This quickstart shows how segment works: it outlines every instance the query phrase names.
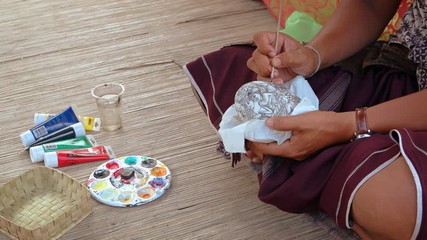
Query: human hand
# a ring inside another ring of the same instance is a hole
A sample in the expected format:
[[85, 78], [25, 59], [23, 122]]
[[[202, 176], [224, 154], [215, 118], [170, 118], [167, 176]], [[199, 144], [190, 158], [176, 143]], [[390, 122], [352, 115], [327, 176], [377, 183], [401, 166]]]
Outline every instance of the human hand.
[[351, 138], [355, 128], [354, 115], [352, 112], [339, 113], [324, 111], [314, 111], [294, 116], [278, 117], [271, 118], [266, 121], [266, 125], [272, 129], [282, 131], [292, 131], [292, 137], [280, 145], [275, 142], [271, 143], [247, 142], [246, 145], [248, 149], [246, 156], [256, 162], [262, 162], [265, 156], [269, 155], [280, 156], [297, 160], [303, 160], [314, 153], [328, 146], [338, 143], [347, 141]]
[[247, 62], [247, 66], [258, 75], [258, 79], [270, 79], [272, 69], [272, 65], [275, 69], [273, 75], [273, 82], [280, 83], [288, 81], [292, 79], [297, 75], [308, 76], [312, 74], [317, 68], [318, 60], [316, 54], [310, 49], [303, 46], [300, 42], [285, 34], [279, 34], [278, 43], [278, 51], [275, 51], [276, 33], [272, 32], [263, 32], [259, 33], [256, 33], [253, 38], [255, 45], [256, 43], [257, 48], [253, 53], [251, 58]]

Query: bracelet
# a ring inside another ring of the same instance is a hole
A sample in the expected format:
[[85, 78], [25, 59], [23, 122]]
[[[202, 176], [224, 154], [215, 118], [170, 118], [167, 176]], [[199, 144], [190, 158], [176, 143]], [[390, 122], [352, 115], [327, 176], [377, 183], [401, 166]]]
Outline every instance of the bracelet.
[[305, 77], [307, 78], [312, 77], [313, 75], [317, 73], [320, 68], [321, 62], [321, 57], [319, 52], [312, 46], [308, 45], [304, 45], [304, 47], [311, 49], [315, 54], [317, 58], [317, 64], [316, 68], [314, 72], [308, 76]]

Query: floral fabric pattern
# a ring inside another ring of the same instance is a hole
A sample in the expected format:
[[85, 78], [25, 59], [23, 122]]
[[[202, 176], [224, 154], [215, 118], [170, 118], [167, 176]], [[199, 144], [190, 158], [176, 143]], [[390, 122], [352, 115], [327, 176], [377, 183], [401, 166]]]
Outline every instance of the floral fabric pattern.
[[[280, 0], [284, 2], [283, 3], [281, 23], [281, 26], [285, 28], [287, 18], [295, 11], [306, 13], [312, 17], [317, 23], [323, 26], [332, 14], [341, 0]], [[401, 2], [398, 10], [387, 26], [379, 39], [382, 40], [387, 41], [390, 35], [395, 35], [400, 26], [401, 20], [408, 7], [412, 4], [413, 0], [401, 0]], [[262, 0], [264, 4], [268, 9], [272, 15], [276, 18], [278, 17], [279, 7], [279, 0]]]
[[420, 91], [427, 88], [427, 0], [414, 1], [414, 2], [405, 14], [401, 24], [401, 27], [397, 33], [397, 36], [404, 45], [408, 47], [410, 51], [408, 57], [411, 60], [418, 64], [417, 72], [416, 72]]
[[[330, 16], [336, 8], [340, 0], [319, 0], [315, 1], [305, 0], [280, 0], [284, 2], [283, 3], [281, 25], [285, 28], [285, 23], [287, 18], [295, 11], [303, 12], [309, 14], [318, 24], [324, 25]], [[270, 11], [273, 16], [277, 18], [279, 10], [279, 0], [262, 0], [266, 6]]]

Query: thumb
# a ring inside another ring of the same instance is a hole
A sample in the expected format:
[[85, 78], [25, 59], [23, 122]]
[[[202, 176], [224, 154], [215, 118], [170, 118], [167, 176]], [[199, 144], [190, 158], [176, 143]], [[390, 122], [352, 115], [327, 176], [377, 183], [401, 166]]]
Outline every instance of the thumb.
[[279, 131], [290, 131], [295, 129], [295, 122], [292, 116], [288, 116], [284, 117], [283, 116], [281, 117], [273, 117], [266, 120], [266, 126], [270, 128], [271, 129]]

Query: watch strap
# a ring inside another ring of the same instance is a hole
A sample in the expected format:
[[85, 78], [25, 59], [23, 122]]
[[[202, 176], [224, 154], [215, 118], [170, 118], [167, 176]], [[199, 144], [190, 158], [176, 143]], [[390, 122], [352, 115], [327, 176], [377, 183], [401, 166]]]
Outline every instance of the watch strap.
[[357, 108], [355, 109], [356, 125], [356, 131], [355, 131], [353, 140], [359, 139], [361, 138], [370, 137], [372, 134], [368, 126], [367, 117], [367, 107], [363, 107], [361, 108]]

